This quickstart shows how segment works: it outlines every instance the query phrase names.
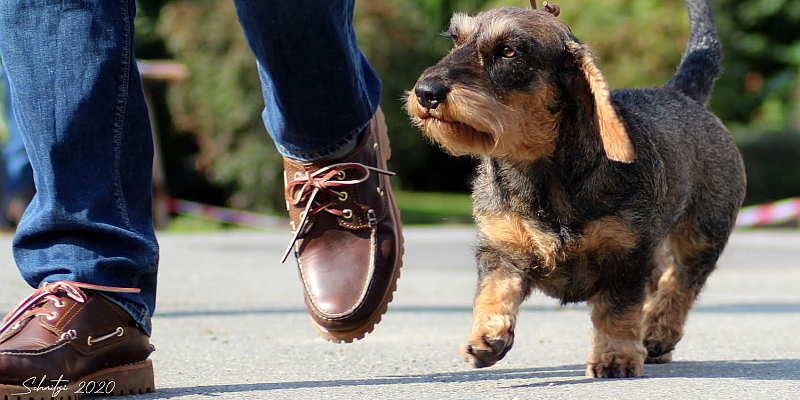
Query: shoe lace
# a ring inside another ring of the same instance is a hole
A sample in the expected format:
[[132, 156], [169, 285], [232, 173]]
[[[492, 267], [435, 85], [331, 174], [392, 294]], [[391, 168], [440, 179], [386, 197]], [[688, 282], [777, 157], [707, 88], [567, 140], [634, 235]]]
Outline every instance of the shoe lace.
[[[360, 184], [367, 180], [372, 172], [390, 176], [397, 175], [393, 172], [357, 163], [337, 163], [312, 171], [297, 172], [291, 181], [286, 184], [285, 199], [292, 205], [297, 206], [307, 200], [304, 210], [300, 214], [300, 221], [287, 248], [280, 262], [284, 263], [303, 230], [310, 216], [317, 214], [323, 211], [337, 216], [344, 217], [348, 215], [345, 211], [332, 208], [332, 201], [317, 201], [317, 195], [321, 192], [340, 198], [344, 197], [347, 193], [335, 189]], [[356, 178], [346, 179], [346, 170], [354, 170], [359, 172]]]
[[[24, 299], [7, 314], [3, 319], [3, 324], [0, 328], [0, 337], [8, 328], [17, 329], [14, 326], [28, 318], [42, 316], [46, 316], [49, 320], [56, 317], [50, 313], [40, 311], [47, 302], [53, 302], [58, 308], [63, 307], [64, 304], [59, 297], [59, 293], [63, 293], [73, 300], [79, 303], [84, 303], [87, 298], [82, 289], [89, 289], [97, 291], [121, 293], [137, 293], [141, 290], [137, 288], [124, 288], [103, 286], [69, 281], [60, 281], [56, 282], [46, 282], [29, 296]], [[74, 339], [74, 332], [71, 331], [64, 334]]]

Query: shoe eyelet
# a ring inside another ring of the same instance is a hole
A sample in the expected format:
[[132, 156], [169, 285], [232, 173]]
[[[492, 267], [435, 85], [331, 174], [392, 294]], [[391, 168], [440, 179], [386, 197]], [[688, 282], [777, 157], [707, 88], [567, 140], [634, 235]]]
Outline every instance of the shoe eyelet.
[[55, 312], [51, 312], [49, 316], [45, 316], [45, 318], [49, 321], [51, 321], [57, 318], [58, 317], [58, 313], [54, 311]]
[[385, 195], [384, 194], [384, 191], [380, 188], [382, 187], [377, 187], [377, 193], [381, 196]]
[[75, 330], [69, 330], [66, 332], [62, 333], [61, 337], [61, 340], [65, 340], [70, 342], [76, 339], [77, 339], [77, 334]]
[[54, 302], [54, 306], [57, 308], [63, 308], [66, 304], [66, 303], [60, 300], [56, 300], [58, 301]]
[[337, 179], [340, 180], [344, 180], [346, 176], [346, 175], [345, 171], [338, 171], [336, 175]]
[[353, 211], [350, 209], [346, 209], [344, 210], [343, 211], [344, 215], [342, 216], [346, 219], [351, 219], [353, 216]]
[[343, 191], [341, 194], [341, 196], [339, 198], [340, 201], [346, 201], [348, 198], [348, 193]]
[[378, 143], [376, 141], [373, 145], [374, 150], [377, 151], [379, 147]]
[[302, 177], [302, 173], [300, 171], [296, 171], [294, 175], [294, 180], [298, 180]]

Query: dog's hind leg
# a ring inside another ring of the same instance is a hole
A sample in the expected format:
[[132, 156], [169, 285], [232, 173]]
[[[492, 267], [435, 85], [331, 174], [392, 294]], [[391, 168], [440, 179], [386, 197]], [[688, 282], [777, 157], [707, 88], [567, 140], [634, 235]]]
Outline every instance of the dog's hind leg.
[[491, 366], [504, 357], [511, 348], [514, 340], [514, 328], [519, 307], [525, 297], [524, 281], [521, 276], [498, 269], [485, 274], [480, 283], [479, 291], [474, 303], [473, 312], [473, 325], [469, 339], [461, 346], [461, 352], [472, 366], [479, 368]]
[[671, 361], [674, 348], [682, 337], [684, 325], [695, 300], [707, 278], [714, 268], [723, 245], [715, 246], [687, 222], [683, 221], [678, 223], [662, 246], [662, 250], [657, 257], [658, 266], [654, 272], [648, 289], [650, 296], [644, 308], [643, 329], [643, 343], [648, 352], [646, 363], [665, 363]]

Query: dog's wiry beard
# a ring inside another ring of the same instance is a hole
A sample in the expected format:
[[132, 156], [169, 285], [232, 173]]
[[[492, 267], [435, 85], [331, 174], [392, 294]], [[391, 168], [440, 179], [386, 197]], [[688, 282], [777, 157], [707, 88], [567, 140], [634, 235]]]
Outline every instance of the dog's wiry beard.
[[421, 121], [421, 127], [424, 135], [437, 143], [445, 150], [449, 153], [456, 156], [463, 155], [488, 154], [494, 148], [496, 143], [493, 136], [488, 133], [480, 131], [469, 125], [459, 122], [449, 122], [435, 118], [429, 118]]
[[493, 97], [487, 96], [481, 92], [458, 86], [454, 86], [448, 95], [448, 100], [432, 110], [419, 106], [415, 95], [411, 92], [408, 99], [407, 108], [415, 124], [422, 130], [424, 135], [436, 142], [446, 151], [454, 155], [487, 155], [491, 153], [497, 148], [499, 141], [506, 129], [505, 122], [496, 111], [504, 106]]
[[433, 109], [427, 109], [419, 105], [415, 95], [410, 92], [406, 105], [413, 122], [422, 130], [424, 135], [432, 139], [450, 154], [500, 157], [519, 161], [536, 159], [552, 153], [554, 144], [555, 128], [553, 119], [541, 102], [530, 96], [513, 96], [507, 99], [509, 104], [502, 103], [493, 95], [456, 84], [448, 94], [447, 100]]

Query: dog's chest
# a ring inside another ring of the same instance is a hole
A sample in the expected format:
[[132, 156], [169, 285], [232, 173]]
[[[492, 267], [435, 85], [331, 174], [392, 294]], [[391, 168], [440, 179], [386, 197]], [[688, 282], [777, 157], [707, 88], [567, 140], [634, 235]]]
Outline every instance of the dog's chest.
[[604, 264], [617, 259], [636, 245], [638, 237], [621, 218], [611, 216], [600, 218], [584, 224], [580, 229], [570, 232], [566, 229], [559, 231], [543, 228], [540, 221], [530, 219], [514, 213], [489, 213], [476, 216], [483, 244], [510, 260], [509, 265], [514, 265], [530, 277], [532, 284], [547, 295], [558, 298], [565, 302], [582, 301], [592, 294]]

